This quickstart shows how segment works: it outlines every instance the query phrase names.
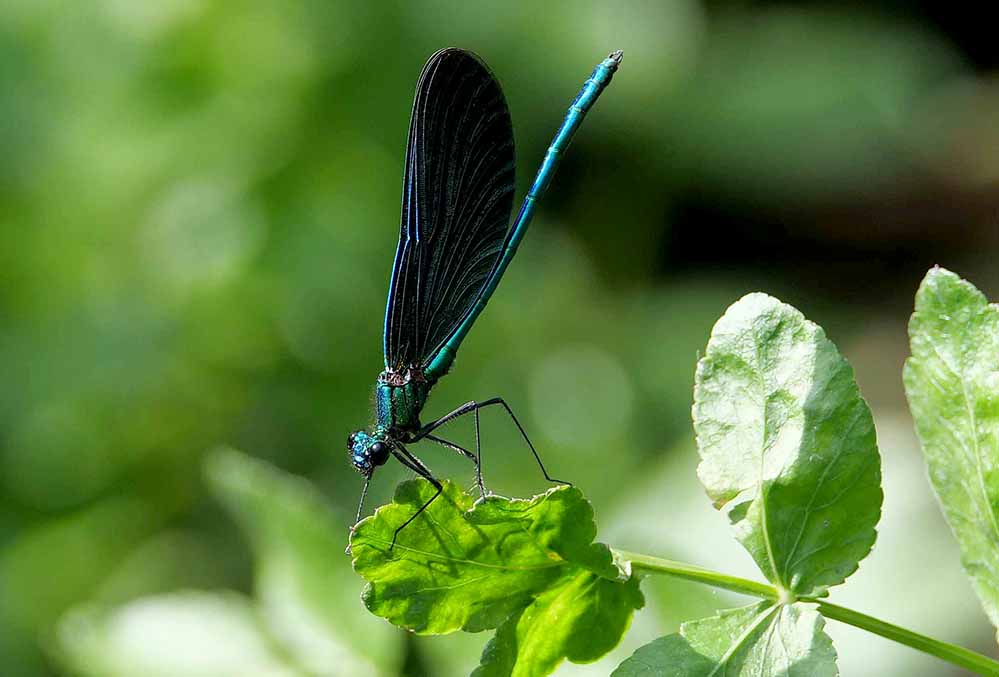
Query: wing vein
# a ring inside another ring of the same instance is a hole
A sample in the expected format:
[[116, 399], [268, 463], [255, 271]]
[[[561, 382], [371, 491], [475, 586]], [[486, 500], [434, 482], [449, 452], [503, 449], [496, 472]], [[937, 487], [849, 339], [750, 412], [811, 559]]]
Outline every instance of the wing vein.
[[477, 56], [463, 50], [445, 49], [433, 55], [424, 68], [417, 86], [410, 127], [399, 241], [386, 310], [384, 348], [386, 369], [397, 371], [425, 366], [471, 310], [503, 250], [513, 204], [514, 180], [514, 144], [509, 112], [498, 82]]

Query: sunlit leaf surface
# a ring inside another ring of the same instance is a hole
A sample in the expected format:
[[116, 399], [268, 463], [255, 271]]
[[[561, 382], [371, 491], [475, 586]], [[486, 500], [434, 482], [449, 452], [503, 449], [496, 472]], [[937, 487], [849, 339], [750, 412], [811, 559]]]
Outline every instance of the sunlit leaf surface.
[[797, 603], [790, 605], [776, 605], [766, 602], [752, 606], [724, 611], [717, 616], [682, 624], [680, 633], [660, 638], [639, 649], [613, 673], [614, 677], [763, 677], [802, 675], [813, 677], [834, 677], [839, 674], [836, 665], [836, 652], [823, 629], [825, 621], [812, 605]]
[[857, 387], [851, 368], [820, 328], [795, 309], [765, 294], [750, 294], [731, 306], [714, 327], [705, 357], [698, 363], [693, 414], [698, 446], [702, 460], [697, 472], [715, 506], [725, 509], [738, 538], [773, 584], [799, 595], [817, 595], [848, 577], [873, 545], [881, 507], [880, 464], [872, 416]]
[[974, 286], [948, 271], [937, 267], [928, 273], [917, 293], [915, 311], [909, 326], [912, 355], [905, 364], [904, 382], [916, 428], [929, 468], [929, 475], [944, 512], [960, 546], [962, 562], [992, 623], [999, 626], [999, 307], [990, 303]]
[[636, 581], [614, 561], [607, 546], [593, 543], [595, 527], [591, 508], [578, 489], [560, 486], [530, 500], [513, 500], [492, 496], [478, 503], [448, 482], [441, 497], [400, 534], [394, 547], [390, 547], [395, 530], [435, 491], [429, 483], [419, 480], [400, 484], [393, 502], [357, 525], [351, 541], [355, 570], [369, 581], [363, 600], [371, 612], [418, 633], [432, 634], [500, 628], [485, 649], [477, 675], [547, 675], [565, 658], [575, 662], [594, 661], [616, 645], [629, 624], [633, 611], [644, 603]]

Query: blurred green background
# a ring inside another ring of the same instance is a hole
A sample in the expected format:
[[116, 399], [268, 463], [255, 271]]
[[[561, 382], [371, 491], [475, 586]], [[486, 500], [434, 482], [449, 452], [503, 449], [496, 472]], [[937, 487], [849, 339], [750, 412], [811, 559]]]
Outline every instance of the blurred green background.
[[[368, 421], [372, 386], [381, 366], [380, 330], [398, 223], [403, 159], [412, 93], [424, 59], [443, 45], [470, 48], [486, 59], [503, 83], [514, 120], [522, 192], [571, 99], [595, 63], [613, 49], [625, 50], [625, 64], [579, 134], [512, 268], [426, 410], [431, 417], [473, 398], [504, 395], [521, 416], [554, 474], [571, 478], [594, 501], [603, 540], [616, 546], [759, 576], [697, 485], [689, 413], [694, 364], [715, 319], [741, 294], [760, 289], [778, 296], [824, 326], [853, 364], [878, 423], [887, 498], [876, 549], [833, 600], [995, 656], [993, 632], [959, 569], [957, 549], [938, 513], [911, 430], [899, 378], [913, 293], [929, 265], [945, 264], [999, 298], [999, 79], [999, 52], [986, 19], [952, 3], [580, 2], [570, 4], [429, 2], [372, 3], [319, 0], [3, 0], [0, 17], [0, 675], [466, 675], [488, 636], [414, 637], [367, 615], [342, 548], [362, 483], [345, 458], [346, 433]], [[562, 675], [605, 675], [636, 647], [689, 619], [742, 601], [692, 584], [647, 580], [647, 600], [621, 648], [593, 666], [563, 666]], [[955, 674], [933, 659], [830, 623], [845, 675]], [[492, 489], [526, 496], [545, 487], [528, 453], [499, 413], [484, 417], [484, 471]], [[440, 474], [472, 484], [469, 464], [429, 447], [422, 456]], [[384, 502], [406, 471], [390, 464], [376, 476], [368, 507]], [[227, 444], [282, 470], [227, 452], [209, 452]], [[453, 436], [470, 441], [471, 423], [460, 423]]]

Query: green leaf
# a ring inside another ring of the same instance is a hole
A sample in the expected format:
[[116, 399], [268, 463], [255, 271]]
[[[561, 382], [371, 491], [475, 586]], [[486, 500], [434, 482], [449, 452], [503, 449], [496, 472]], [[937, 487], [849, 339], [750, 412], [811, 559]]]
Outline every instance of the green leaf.
[[928, 466], [930, 478], [951, 527], [959, 543], [962, 563], [991, 621], [999, 627], [999, 309], [971, 284], [945, 269], [935, 268], [928, 272], [916, 295], [915, 311], [909, 325], [912, 356], [905, 362], [904, 382], [909, 403]]
[[843, 582], [872, 548], [881, 505], [880, 464], [871, 412], [860, 395], [851, 368], [818, 326], [804, 318], [800, 312], [768, 295], [750, 294], [732, 305], [714, 327], [705, 356], [697, 365], [693, 417], [701, 461], [697, 472], [716, 508], [725, 508], [737, 536], [772, 583], [798, 596], [823, 594], [828, 587]]
[[394, 501], [357, 525], [351, 540], [355, 570], [369, 582], [362, 597], [371, 612], [418, 633], [432, 634], [500, 628], [486, 647], [477, 676], [547, 675], [565, 658], [575, 662], [592, 662], [614, 647], [629, 624], [632, 613], [645, 603], [636, 582], [612, 557], [608, 547], [591, 542], [596, 531], [591, 508], [578, 489], [560, 486], [526, 501], [492, 496], [478, 502], [447, 481], [443, 493], [420, 517], [400, 533], [394, 548], [389, 549], [395, 529], [434, 493], [433, 487], [422, 479], [399, 484]]
[[347, 533], [343, 520], [336, 520], [319, 492], [310, 483], [236, 451], [221, 448], [208, 457], [205, 468], [209, 484], [250, 536], [255, 555], [255, 591], [268, 631], [297, 662], [311, 674], [329, 674], [330, 666], [336, 665], [341, 672], [356, 675], [388, 673], [398, 669], [402, 647], [394, 629], [365, 613], [358, 601], [360, 587], [343, 553]]
[[265, 632], [252, 601], [236, 593], [220, 592], [183, 592], [141, 598], [109, 611], [95, 606], [77, 608], [64, 617], [57, 629], [61, 661], [72, 669], [73, 673], [98, 677], [131, 677], [138, 675], [153, 677], [240, 675], [265, 677], [293, 677], [300, 673], [284, 660]]
[[530, 501], [516, 499], [512, 500], [494, 496], [489, 497], [477, 504], [474, 511], [468, 513], [468, 520], [477, 525], [519, 523], [521, 527], [529, 531], [536, 542], [566, 560], [574, 562], [605, 578], [620, 581], [628, 580], [631, 574], [629, 562], [616, 560], [608, 547], [601, 543], [594, 543], [597, 529], [591, 504], [583, 498], [580, 491], [566, 487], [555, 489]]
[[635, 578], [621, 584], [582, 570], [574, 575], [567, 576], [540, 595], [524, 610], [512, 614], [499, 628], [484, 650], [480, 666], [473, 673], [473, 677], [490, 677], [550, 674], [565, 657], [576, 664], [595, 661], [615, 647], [629, 626], [633, 609], [642, 608], [644, 601]]
[[682, 624], [680, 633], [660, 638], [639, 649], [615, 670], [613, 677], [772, 677], [776, 675], [807, 675], [811, 677], [833, 677], [838, 675], [835, 650], [830, 639], [823, 630], [824, 620], [811, 604], [799, 603], [780, 605], [764, 602], [753, 606], [724, 611], [717, 616]]

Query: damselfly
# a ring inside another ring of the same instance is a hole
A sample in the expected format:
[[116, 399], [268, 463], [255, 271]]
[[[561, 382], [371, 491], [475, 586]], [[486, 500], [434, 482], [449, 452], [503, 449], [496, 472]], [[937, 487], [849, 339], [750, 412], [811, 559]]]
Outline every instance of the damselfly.
[[[522, 425], [502, 397], [472, 401], [429, 423], [420, 423], [420, 413], [433, 386], [450, 368], [461, 343], [491, 297], [532, 220], [537, 203], [548, 188], [560, 158], [587, 113], [612, 78], [623, 57], [617, 50], [599, 63], [571, 105], [552, 142], [513, 225], [509, 227], [514, 195], [514, 140], [509, 112], [499, 82], [476, 55], [460, 49], [443, 49], [430, 57], [418, 81], [410, 125], [402, 205], [401, 233], [393, 268], [384, 324], [384, 370], [378, 378], [375, 391], [375, 425], [350, 434], [347, 445], [352, 464], [366, 478], [357, 514], [358, 521], [372, 473], [392, 456], [436, 487], [436, 493], [396, 529], [392, 540], [440, 495], [442, 484], [406, 446], [423, 439], [444, 446], [474, 461], [480, 494], [487, 494], [482, 480], [479, 411], [488, 406], [502, 406], [516, 425], [548, 481], [561, 482], [549, 475]], [[435, 434], [441, 426], [467, 414], [474, 414], [476, 446], [474, 453]]]

